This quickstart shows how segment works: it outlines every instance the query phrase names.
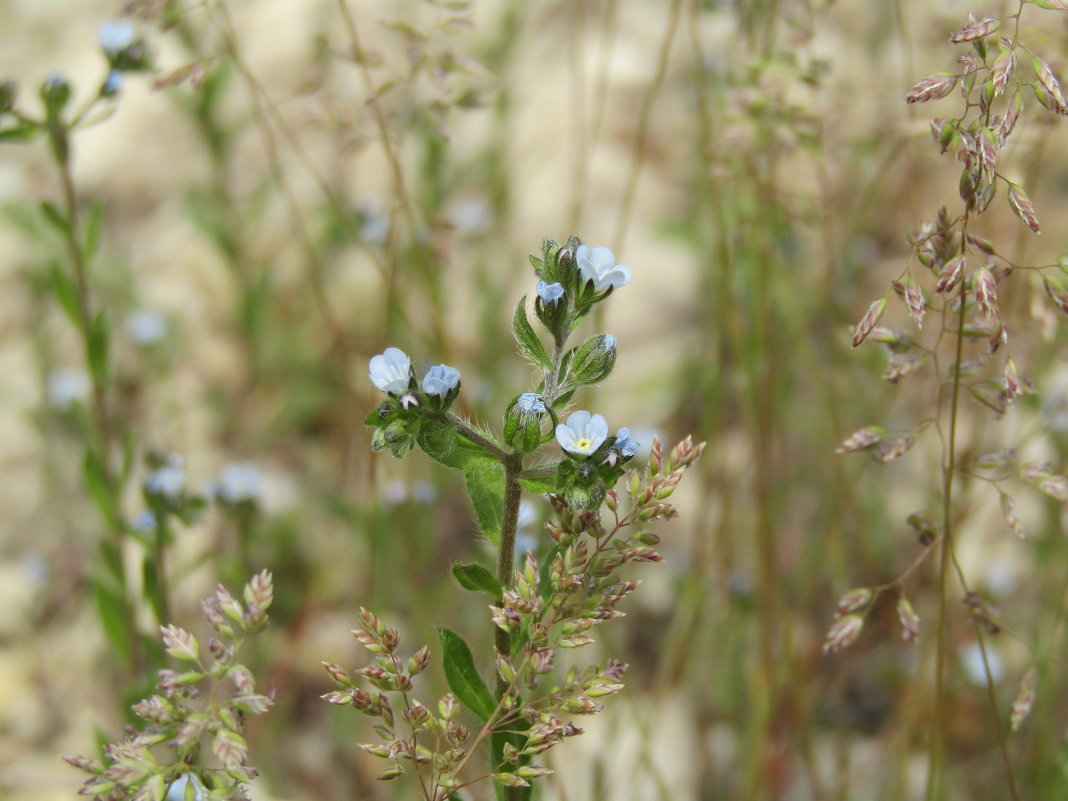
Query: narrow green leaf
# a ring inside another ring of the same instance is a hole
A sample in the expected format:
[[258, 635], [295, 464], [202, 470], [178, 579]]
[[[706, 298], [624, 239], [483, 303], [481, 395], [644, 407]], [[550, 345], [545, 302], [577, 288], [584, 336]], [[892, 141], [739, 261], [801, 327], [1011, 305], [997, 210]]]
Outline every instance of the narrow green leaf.
[[471, 651], [465, 641], [456, 633], [446, 627], [438, 627], [438, 634], [444, 650], [443, 665], [446, 679], [450, 688], [457, 698], [475, 714], [483, 724], [487, 722], [496, 708], [496, 702], [477, 671]]
[[513, 331], [521, 352], [543, 370], [551, 370], [551, 362], [543, 345], [531, 326], [526, 315], [526, 297], [524, 296], [518, 303], [513, 320]]
[[93, 575], [90, 579], [93, 594], [100, 620], [108, 641], [112, 646], [123, 663], [132, 664], [132, 647], [126, 622], [125, 607], [122, 597], [102, 581], [100, 577]]
[[551, 569], [557, 555], [561, 553], [563, 549], [559, 546], [554, 546], [546, 555], [540, 566], [539, 573], [539, 583], [538, 587], [539, 595], [544, 599], [548, 599], [552, 593], [552, 578]]
[[80, 311], [76, 287], [70, 277], [63, 271], [58, 262], [52, 262], [49, 267], [48, 278], [52, 293], [66, 315], [75, 326], [80, 326]]
[[500, 598], [504, 587], [493, 574], [483, 566], [473, 563], [454, 563], [451, 568], [452, 575], [463, 589], [476, 592], [485, 592], [495, 598]]
[[526, 478], [519, 478], [518, 482], [523, 489], [534, 494], [545, 494], [555, 492], [557, 484], [556, 472], [545, 476]]
[[111, 487], [101, 458], [95, 449], [90, 449], [86, 453], [83, 463], [83, 476], [86, 489], [91, 499], [101, 515], [108, 525], [114, 527], [118, 519]]
[[476, 518], [483, 533], [495, 546], [499, 545], [504, 501], [504, 475], [502, 466], [497, 462], [486, 459], [470, 460], [463, 468], [468, 492]]
[[97, 384], [106, 385], [108, 376], [108, 360], [110, 344], [110, 325], [106, 314], [102, 309], [92, 318], [87, 345], [87, 354], [90, 372]]
[[143, 592], [144, 596], [151, 606], [157, 622], [165, 622], [166, 614], [166, 604], [161, 579], [157, 565], [151, 557], [146, 557], [143, 562]]
[[84, 259], [87, 264], [91, 262], [97, 254], [101, 236], [103, 220], [103, 204], [97, 200], [90, 207], [86, 216], [83, 250]]
[[40, 132], [40, 127], [30, 123], [23, 122], [11, 127], [0, 130], [0, 142], [28, 142], [35, 138]]
[[40, 209], [46, 220], [50, 223], [61, 233], [65, 235], [69, 234], [70, 226], [69, 221], [56, 205], [48, 201], [44, 201], [40, 203]]

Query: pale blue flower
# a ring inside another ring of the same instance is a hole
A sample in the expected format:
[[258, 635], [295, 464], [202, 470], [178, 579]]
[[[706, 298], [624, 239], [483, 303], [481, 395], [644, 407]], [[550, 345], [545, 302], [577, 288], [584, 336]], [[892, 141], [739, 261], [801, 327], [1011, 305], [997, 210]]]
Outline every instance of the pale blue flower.
[[523, 412], [530, 413], [545, 413], [546, 409], [545, 405], [539, 394], [527, 392], [520, 395], [515, 403]]
[[614, 447], [619, 450], [620, 454], [625, 458], [629, 458], [633, 456], [637, 453], [641, 446], [639, 442], [631, 437], [628, 428], [621, 428], [617, 433]]
[[608, 436], [608, 426], [604, 417], [599, 414], [592, 415], [587, 411], [582, 410], [571, 413], [566, 422], [556, 425], [556, 438], [561, 447], [567, 452], [579, 455], [590, 455], [599, 448]]
[[376, 387], [385, 392], [392, 394], [398, 394], [404, 392], [408, 387], [410, 378], [411, 362], [408, 356], [400, 349], [392, 347], [386, 349], [384, 353], [373, 357], [370, 361], [369, 366], [370, 370], [369, 377]]
[[111, 22], [107, 23], [99, 29], [97, 39], [100, 46], [108, 55], [114, 55], [121, 52], [131, 45], [135, 39], [135, 30], [132, 22], [125, 21]]
[[628, 283], [631, 278], [630, 268], [625, 265], [615, 263], [614, 253], [608, 247], [600, 246], [591, 249], [588, 245], [582, 244], [576, 250], [575, 259], [582, 277], [584, 281], [592, 281], [596, 291], [600, 292], [612, 288], [617, 289]]
[[128, 338], [137, 345], [148, 346], [156, 344], [163, 340], [167, 333], [167, 321], [158, 311], [147, 309], [140, 309], [129, 314], [124, 320], [124, 330]]
[[263, 494], [263, 478], [258, 468], [250, 462], [228, 464], [221, 470], [215, 492], [216, 496], [227, 503], [236, 504], [245, 501], [258, 502]]
[[545, 281], [539, 281], [536, 286], [536, 291], [543, 304], [549, 304], [557, 301], [562, 298], [565, 292], [564, 288], [561, 283], [557, 282], [548, 285]]
[[460, 372], [456, 369], [443, 364], [439, 364], [430, 368], [424, 377], [422, 387], [424, 392], [428, 395], [436, 395], [443, 398], [452, 390], [456, 388], [460, 380]]
[[150, 474], [145, 484], [146, 491], [151, 495], [157, 495], [172, 500], [177, 500], [185, 487], [186, 477], [184, 469], [179, 462], [161, 467]]
[[144, 510], [130, 522], [130, 526], [133, 530], [145, 533], [155, 533], [157, 529], [157, 519], [155, 514], [150, 510]]
[[88, 399], [91, 389], [91, 383], [89, 377], [84, 371], [74, 368], [59, 368], [49, 374], [47, 380], [47, 396], [49, 404], [54, 408], [64, 411], [71, 409], [76, 403], [83, 403]]
[[194, 787], [193, 796], [194, 801], [206, 801], [208, 797], [208, 790], [196, 775], [189, 773], [184, 773], [175, 780], [170, 786], [164, 801], [184, 801], [185, 797], [186, 787], [191, 784]]

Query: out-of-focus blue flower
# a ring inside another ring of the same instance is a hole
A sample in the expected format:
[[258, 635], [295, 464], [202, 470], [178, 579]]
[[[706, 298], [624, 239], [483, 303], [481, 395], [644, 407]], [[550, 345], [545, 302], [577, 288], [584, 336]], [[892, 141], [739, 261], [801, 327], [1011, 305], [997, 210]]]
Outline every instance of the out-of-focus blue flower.
[[639, 442], [631, 437], [628, 428], [621, 428], [617, 433], [614, 447], [619, 450], [620, 454], [625, 458], [629, 458], [633, 456], [637, 453], [641, 446]]
[[119, 53], [131, 45], [135, 39], [135, 29], [130, 21], [107, 22], [99, 29], [97, 39], [100, 46], [109, 56]]
[[91, 388], [89, 376], [83, 371], [75, 368], [58, 368], [49, 374], [47, 380], [47, 393], [48, 403], [54, 408], [65, 411], [69, 410], [77, 403], [84, 403], [88, 398]]
[[604, 417], [599, 414], [591, 414], [583, 409], [571, 414], [565, 423], [558, 424], [556, 430], [556, 438], [561, 447], [567, 452], [579, 455], [589, 455], [598, 449], [608, 436], [608, 426]]
[[258, 468], [250, 462], [228, 464], [221, 470], [215, 490], [216, 496], [226, 503], [235, 504], [245, 501], [258, 502], [263, 496], [263, 478]]
[[150, 510], [144, 510], [130, 522], [130, 526], [133, 530], [146, 533], [152, 533], [156, 531], [157, 527], [157, 519], [155, 514]]
[[460, 380], [460, 372], [456, 369], [443, 364], [439, 364], [430, 368], [423, 379], [422, 388], [427, 395], [435, 395], [443, 398], [452, 390], [456, 388]]
[[160, 496], [170, 500], [177, 500], [185, 488], [186, 478], [181, 456], [177, 454], [170, 454], [167, 459], [167, 463], [153, 471], [145, 482], [145, 489], [148, 494]]
[[148, 346], [156, 344], [163, 340], [167, 332], [167, 323], [165, 318], [157, 311], [149, 309], [139, 309], [129, 314], [124, 320], [124, 330], [128, 338], [137, 345]]
[[369, 364], [370, 378], [376, 387], [385, 392], [392, 394], [400, 394], [408, 388], [410, 378], [411, 362], [409, 357], [400, 349], [393, 347], [386, 349], [383, 354], [372, 357]]
[[532, 414], [540, 414], [546, 412], [546, 408], [540, 394], [527, 392], [520, 395], [515, 404], [524, 412]]
[[631, 278], [630, 268], [625, 265], [615, 263], [614, 253], [608, 247], [600, 246], [591, 249], [588, 245], [583, 244], [578, 246], [575, 253], [575, 259], [582, 277], [584, 281], [592, 281], [596, 291], [600, 292], [612, 288], [617, 289], [628, 283]]
[[557, 282], [548, 285], [545, 281], [539, 281], [536, 286], [536, 291], [543, 304], [549, 304], [557, 301], [562, 298], [565, 292], [564, 288], [561, 283]]

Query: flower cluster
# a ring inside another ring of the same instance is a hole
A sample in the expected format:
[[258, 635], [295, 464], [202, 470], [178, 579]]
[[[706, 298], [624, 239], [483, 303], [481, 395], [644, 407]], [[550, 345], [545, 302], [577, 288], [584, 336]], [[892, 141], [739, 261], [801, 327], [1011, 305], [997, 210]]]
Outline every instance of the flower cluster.
[[[398, 635], [365, 609], [357, 638], [376, 658], [354, 678], [336, 664], [324, 665], [339, 689], [323, 697], [376, 718], [375, 730], [383, 741], [361, 745], [368, 752], [393, 763], [378, 776], [385, 781], [407, 773], [429, 800], [449, 796], [468, 784], [460, 773], [483, 739], [488, 739], [492, 775], [508, 801], [520, 799], [519, 789], [551, 771], [532, 764], [532, 758], [581, 731], [561, 716], [592, 714], [602, 709], [597, 699], [619, 692], [625, 664], [611, 659], [583, 668], [573, 667], [547, 691], [539, 686], [554, 669], [557, 651], [592, 644], [592, 627], [623, 615], [617, 606], [638, 584], [618, 577], [616, 570], [632, 562], [658, 562], [657, 536], [643, 527], [650, 521], [673, 518], [676, 509], [664, 501], [704, 447], [684, 440], [665, 460], [655, 439], [645, 475], [632, 470], [627, 482], [630, 510], [621, 513], [615, 486], [641, 445], [622, 427], [612, 436], [605, 416], [580, 409], [559, 420], [578, 388], [606, 380], [616, 363], [616, 337], [599, 333], [570, 348], [567, 339], [593, 306], [630, 281], [630, 268], [618, 264], [608, 247], [589, 247], [573, 236], [564, 247], [546, 240], [540, 258], [530, 258], [537, 276], [533, 312], [553, 340], [549, 349], [528, 320], [526, 297], [516, 307], [511, 327], [520, 350], [542, 373], [538, 387], [515, 396], [506, 408], [500, 440], [469, 425], [449, 411], [460, 389], [460, 372], [443, 364], [429, 368], [419, 381], [407, 353], [392, 347], [370, 359], [369, 378], [388, 397], [368, 418], [375, 450], [389, 448], [398, 458], [416, 445], [440, 463], [462, 470], [483, 536], [498, 548], [496, 574], [478, 564], [455, 564], [451, 572], [463, 589], [490, 595], [495, 638], [496, 692], [484, 685], [469, 647], [457, 633], [440, 628], [446, 677], [452, 692], [437, 703], [437, 715], [412, 696], [413, 678], [427, 666], [430, 652], [424, 647], [405, 660], [397, 653]], [[550, 556], [539, 565], [536, 540], [525, 544], [525, 557], [515, 560], [524, 490], [548, 495], [558, 521], [546, 525], [553, 542], [543, 543]], [[528, 467], [524, 459], [555, 439], [560, 449], [556, 461]], [[457, 719], [462, 704], [482, 723], [477, 737]], [[600, 520], [602, 506], [615, 518], [611, 526]], [[356, 686], [361, 678], [371, 689]]]

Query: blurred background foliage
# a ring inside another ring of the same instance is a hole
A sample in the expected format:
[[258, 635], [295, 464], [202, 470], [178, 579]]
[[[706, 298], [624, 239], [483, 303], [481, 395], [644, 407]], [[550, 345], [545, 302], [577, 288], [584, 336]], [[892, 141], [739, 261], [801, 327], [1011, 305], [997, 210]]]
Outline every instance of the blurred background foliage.
[[[448, 579], [451, 560], [491, 560], [466, 508], [458, 478], [421, 459], [372, 455], [363, 419], [378, 399], [366, 376], [367, 358], [395, 344], [422, 366], [445, 361], [463, 372], [462, 412], [491, 427], [532, 378], [506, 331], [513, 307], [535, 282], [526, 260], [548, 238], [608, 245], [635, 275], [588, 328], [616, 335], [620, 357], [612, 380], [578, 402], [644, 439], [704, 438], [710, 445], [681, 501], [682, 518], [663, 530], [667, 563], [635, 574], [646, 583], [599, 647], [632, 663], [627, 692], [547, 761], [558, 773], [542, 790], [544, 799], [908, 799], [921, 797], [932, 684], [933, 563], [913, 574], [905, 587], [923, 621], [919, 646], [902, 642], [891, 598], [881, 600], [856, 646], [828, 658], [819, 649], [841, 592], [894, 580], [921, 552], [907, 514], [937, 507], [939, 443], [926, 441], [889, 466], [833, 449], [861, 424], [906, 428], [936, 413], [936, 386], [919, 380], [893, 386], [880, 379], [887, 356], [876, 344], [850, 349], [851, 326], [906, 265], [909, 233], [945, 205], [956, 210], [958, 166], [939, 155], [927, 127], [938, 106], [905, 106], [904, 94], [924, 73], [954, 69], [953, 33], [973, 6], [917, 0], [561, 0], [466, 3], [371, 0], [216, 0], [194, 5], [169, 29], [138, 21], [158, 72], [126, 79], [112, 115], [74, 137], [73, 173], [81, 202], [103, 208], [102, 246], [90, 277], [95, 301], [112, 320], [111, 416], [132, 453], [179, 452], [191, 488], [201, 492], [230, 463], [253, 462], [263, 479], [254, 512], [216, 506], [177, 532], [167, 563], [175, 622], [196, 628], [196, 601], [222, 579], [234, 589], [255, 569], [270, 568], [277, 591], [271, 626], [248, 661], [279, 706], [249, 725], [259, 798], [403, 798], [410, 788], [374, 782], [380, 764], [354, 746], [370, 738], [361, 717], [325, 705], [324, 659], [355, 667], [364, 659], [349, 634], [361, 604], [399, 628], [409, 649], [436, 642], [435, 623], [484, 637], [487, 610]], [[0, 146], [0, 341], [4, 533], [0, 553], [0, 798], [71, 798], [81, 778], [57, 759], [119, 733], [129, 700], [144, 689], [104, 639], [88, 585], [103, 527], [82, 483], [84, 370], [75, 333], [51, 296], [48, 272], [63, 246], [37, 207], [62, 191], [43, 144]], [[1011, 537], [988, 488], [965, 485], [959, 548], [971, 581], [1002, 608], [1009, 635], [994, 640], [1003, 724], [1033, 646], [1046, 655], [1034, 714], [1010, 743], [1024, 797], [1059, 798], [1068, 788], [1063, 621], [1067, 562], [1060, 506], [1033, 493], [1017, 499], [1029, 538]], [[1023, 278], [1002, 299], [1016, 361], [1041, 391], [1000, 421], [977, 404], [965, 408], [965, 449], [995, 450], [1026, 434], [1028, 450], [1059, 463], [1064, 455], [1065, 332], [1035, 283]], [[26, 100], [53, 70], [66, 74], [80, 99], [90, 96], [106, 75], [95, 32], [123, 9], [120, 0], [0, 0], [0, 78], [17, 81]], [[1016, 263], [1051, 264], [1066, 250], [1058, 224], [1068, 208], [1064, 126], [1034, 113], [1004, 163], [1034, 198], [1046, 235], [1036, 239], [1004, 208], [983, 217], [983, 233], [1011, 250]], [[951, 620], [947, 798], [1005, 798], [995, 725], [975, 673], [974, 637], [962, 604]], [[1063, 68], [1068, 15], [1027, 10], [1035, 44]], [[143, 507], [136, 476], [121, 506], [132, 521]], [[528, 534], [536, 539], [549, 505], [532, 498]], [[906, 325], [899, 307], [885, 324]]]

